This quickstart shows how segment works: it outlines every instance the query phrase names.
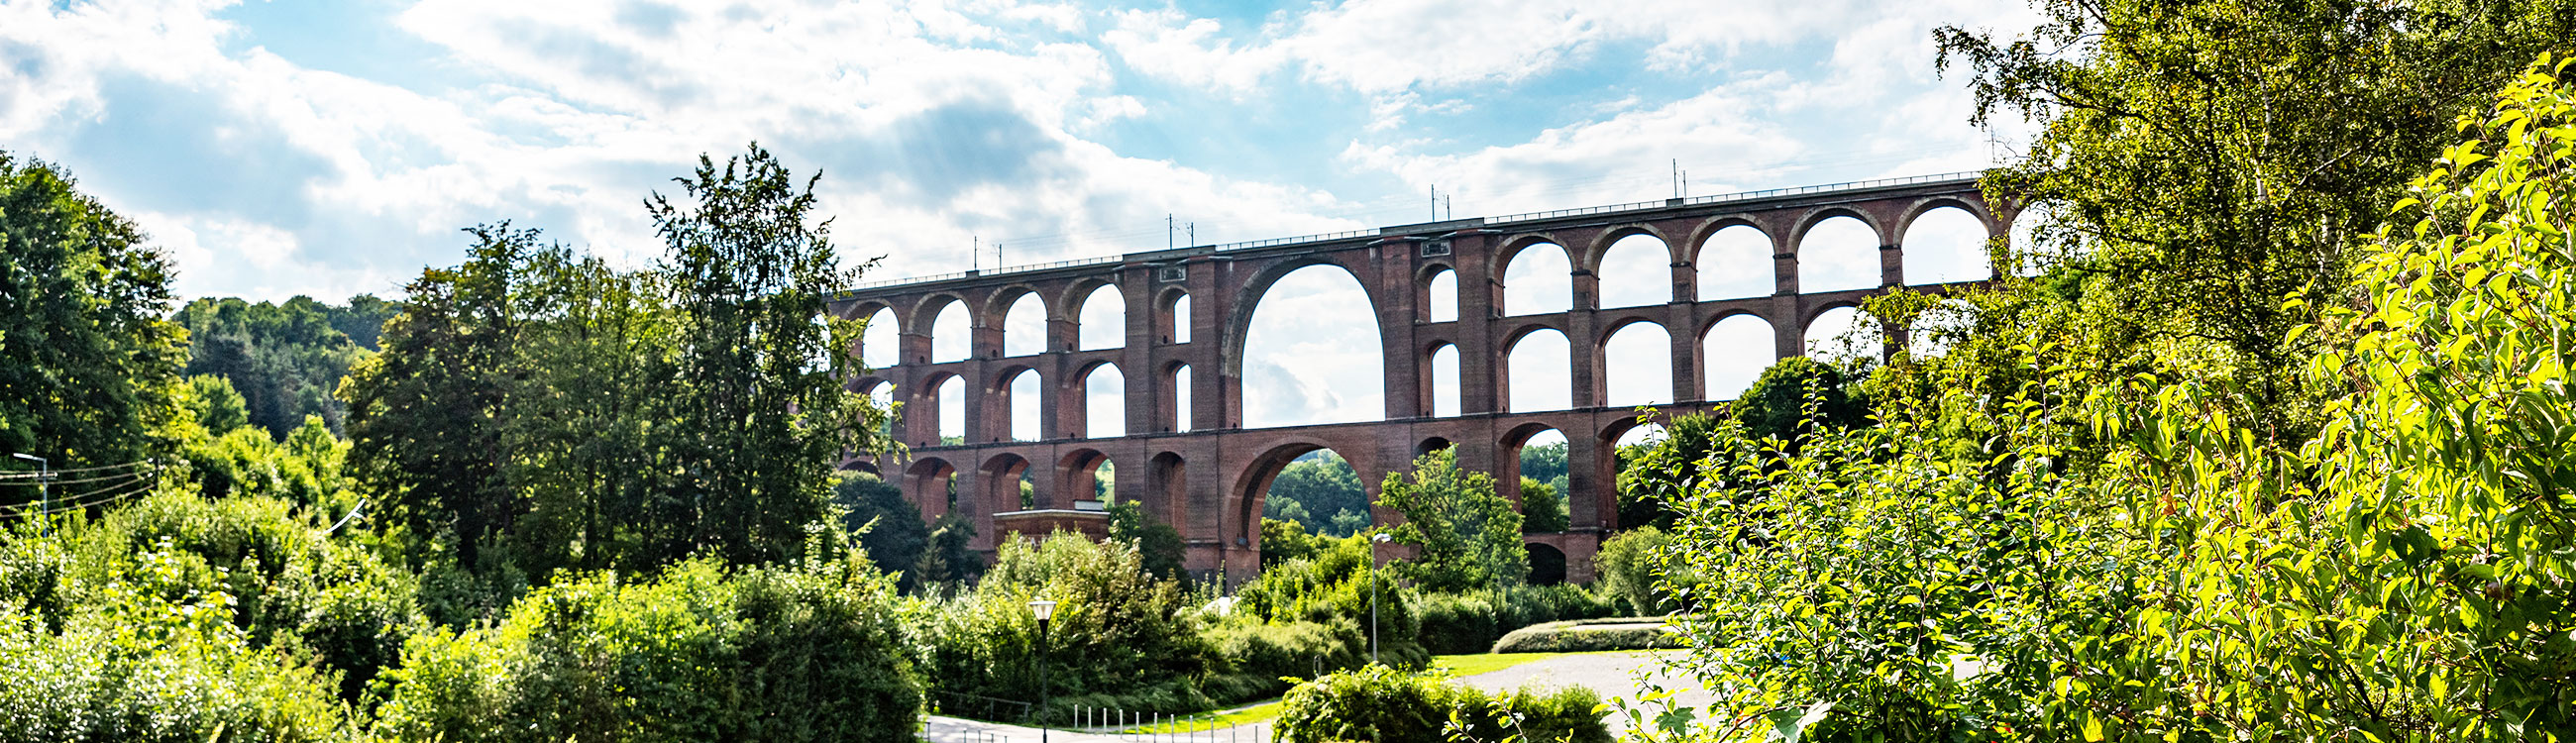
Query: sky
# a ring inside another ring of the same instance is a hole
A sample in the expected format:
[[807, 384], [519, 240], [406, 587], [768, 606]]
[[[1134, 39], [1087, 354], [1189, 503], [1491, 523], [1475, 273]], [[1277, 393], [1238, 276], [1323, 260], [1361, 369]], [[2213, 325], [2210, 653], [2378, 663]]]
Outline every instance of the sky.
[[[175, 262], [179, 295], [339, 301], [362, 291], [392, 297], [423, 268], [459, 262], [467, 226], [504, 220], [634, 267], [660, 254], [642, 203], [705, 154], [721, 159], [757, 140], [799, 173], [822, 172], [818, 195], [845, 259], [883, 258], [871, 280], [1024, 263], [1337, 231], [1430, 220], [1433, 187], [1462, 218], [1671, 197], [1676, 160], [1694, 195], [1972, 170], [2011, 150], [2014, 134], [1972, 128], [1965, 84], [1936, 73], [1930, 30], [1946, 23], [2011, 36], [2036, 20], [2021, 0], [1771, 0], [1607, 3], [1571, 0], [1348, 0], [1307, 4], [966, 2], [653, 3], [570, 0], [0, 0], [0, 149], [61, 165], [110, 207], [136, 220]], [[1355, 325], [1286, 325], [1247, 360], [1247, 381], [1280, 391], [1246, 400], [1255, 419], [1374, 416], [1374, 346]], [[1332, 277], [1299, 277], [1263, 303], [1264, 315], [1343, 309]], [[1166, 217], [1193, 228], [1171, 238]]]

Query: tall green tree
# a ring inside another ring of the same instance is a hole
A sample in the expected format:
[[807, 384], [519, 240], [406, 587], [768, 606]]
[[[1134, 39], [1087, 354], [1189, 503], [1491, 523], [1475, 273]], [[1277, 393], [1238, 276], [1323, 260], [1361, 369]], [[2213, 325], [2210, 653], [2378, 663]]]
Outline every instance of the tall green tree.
[[[0, 449], [50, 458], [56, 468], [121, 464], [138, 460], [167, 447], [148, 438], [146, 432], [175, 413], [176, 384], [185, 355], [185, 331], [165, 320], [171, 304], [169, 263], [133, 223], [79, 190], [70, 175], [47, 163], [21, 160], [0, 151]], [[34, 500], [37, 494], [12, 487], [0, 493], [0, 504]]]
[[[2070, 366], [2099, 370], [2106, 381], [2141, 372], [2209, 382], [2271, 437], [2294, 437], [2316, 425], [2316, 393], [2296, 379], [2297, 361], [2314, 351], [2314, 338], [2292, 336], [2289, 329], [2314, 321], [2317, 304], [2286, 301], [2329, 296], [2348, 284], [2356, 244], [2377, 226], [2417, 165], [2435, 155], [2456, 117], [2525, 66], [2538, 53], [2576, 39], [2576, 4], [2565, 0], [2482, 2], [2467, 0], [2185, 0], [2055, 0], [2037, 4], [2044, 22], [2026, 34], [2005, 42], [1985, 31], [1946, 27], [1936, 32], [1942, 67], [1965, 66], [1981, 124], [2017, 114], [2042, 126], [2019, 163], [1990, 172], [1983, 183], [1991, 202], [2019, 207], [2039, 219], [2036, 246], [2016, 246], [1999, 261], [2006, 269], [2059, 266], [2093, 286], [2078, 303], [2046, 302], [1984, 317], [1996, 344], [2055, 342]], [[2032, 315], [2076, 314], [2072, 323], [2042, 323]], [[2039, 327], [2045, 335], [2001, 331]]]
[[338, 320], [348, 312], [300, 295], [282, 304], [251, 303], [235, 298], [203, 298], [189, 302], [174, 317], [190, 333], [190, 356], [185, 372], [191, 375], [215, 375], [225, 379], [243, 396], [250, 422], [281, 438], [300, 425], [306, 416], [319, 416], [336, 431], [344, 424], [345, 408], [333, 395], [350, 366], [367, 352], [342, 331]]
[[881, 449], [882, 412], [839, 381], [858, 369], [846, 349], [856, 347], [858, 322], [825, 313], [825, 300], [855, 282], [856, 270], [843, 268], [829, 238], [829, 222], [814, 215], [816, 174], [799, 184], [772, 154], [756, 145], [719, 165], [703, 155], [694, 173], [677, 181], [682, 189], [677, 200], [657, 193], [646, 204], [667, 248], [662, 270], [669, 276], [677, 322], [679, 380], [672, 402], [679, 425], [673, 445], [682, 460], [678, 473], [697, 516], [694, 543], [739, 561], [773, 560], [801, 541], [801, 527], [821, 516], [837, 462], [846, 452]]
[[1520, 585], [1528, 575], [1527, 555], [1522, 545], [1522, 517], [1507, 499], [1496, 493], [1492, 477], [1482, 472], [1462, 471], [1457, 465], [1453, 446], [1417, 457], [1412, 473], [1391, 472], [1381, 485], [1378, 504], [1401, 514], [1405, 521], [1388, 530], [1395, 542], [1415, 547], [1418, 553], [1401, 569], [1421, 587], [1429, 591], [1450, 592]]
[[518, 268], [511, 304], [515, 323], [501, 445], [511, 456], [507, 477], [529, 508], [515, 539], [522, 567], [539, 576], [556, 567], [595, 569], [624, 565], [651, 565], [686, 557], [692, 547], [691, 511], [676, 490], [674, 460], [666, 437], [673, 410], [675, 321], [658, 274], [617, 270], [595, 256], [581, 256], [558, 244], [531, 248]]
[[409, 285], [405, 311], [385, 325], [384, 353], [358, 362], [339, 393], [350, 409], [346, 430], [353, 447], [348, 462], [353, 474], [383, 499], [381, 514], [407, 528], [418, 544], [448, 543], [461, 563], [471, 569], [487, 569], [484, 554], [513, 523], [526, 504], [506, 478], [510, 455], [502, 446], [518, 322], [510, 300], [519, 267], [538, 246], [536, 232], [511, 229], [506, 224], [468, 228], [475, 241], [464, 264], [454, 269], [429, 269]]

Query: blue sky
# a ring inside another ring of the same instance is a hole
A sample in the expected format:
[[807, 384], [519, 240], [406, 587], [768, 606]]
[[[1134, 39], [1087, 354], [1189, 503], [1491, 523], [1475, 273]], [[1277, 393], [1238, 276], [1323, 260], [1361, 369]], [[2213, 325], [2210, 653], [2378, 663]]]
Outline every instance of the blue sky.
[[1929, 29], [1944, 23], [2016, 31], [2032, 20], [2019, 0], [1654, 2], [1559, 0], [1357, 0], [1279, 5], [1203, 2], [646, 3], [567, 0], [111, 0], [0, 0], [0, 148], [64, 165], [110, 206], [138, 220], [176, 260], [180, 294], [337, 300], [361, 291], [392, 295], [424, 266], [458, 261], [462, 226], [505, 219], [637, 266], [659, 252], [640, 201], [705, 152], [721, 157], [759, 139], [801, 172], [823, 169], [822, 200], [845, 256], [886, 256], [877, 278], [964, 270], [973, 244], [1002, 243], [1013, 265], [1164, 247], [1164, 215], [1195, 223], [1201, 244], [1315, 233], [1427, 220], [1426, 189], [1437, 183], [1463, 217], [1669, 197], [1671, 161], [1678, 158], [1697, 194], [1975, 169], [1992, 161], [1989, 135], [1967, 125], [1967, 92], [1934, 74]]

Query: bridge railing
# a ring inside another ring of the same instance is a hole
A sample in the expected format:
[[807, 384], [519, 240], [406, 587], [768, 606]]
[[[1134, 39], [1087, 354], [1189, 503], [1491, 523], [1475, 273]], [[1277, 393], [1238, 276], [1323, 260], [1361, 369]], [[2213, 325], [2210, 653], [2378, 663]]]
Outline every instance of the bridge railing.
[[[1762, 190], [1681, 199], [1679, 205], [1693, 206], [1930, 183], [1973, 180], [1982, 176], [1984, 171], [1963, 171], [1950, 173]], [[990, 271], [973, 271], [859, 282], [841, 296], [868, 289], [1072, 267], [1123, 262], [1125, 255], [1111, 255], [996, 268]], [[1672, 207], [1677, 204], [1669, 200], [1618, 204], [1489, 217], [1482, 220], [1489, 225]], [[1285, 245], [1322, 242], [1381, 235], [1380, 230], [1366, 229], [1202, 246], [1208, 251], [1227, 252]]]

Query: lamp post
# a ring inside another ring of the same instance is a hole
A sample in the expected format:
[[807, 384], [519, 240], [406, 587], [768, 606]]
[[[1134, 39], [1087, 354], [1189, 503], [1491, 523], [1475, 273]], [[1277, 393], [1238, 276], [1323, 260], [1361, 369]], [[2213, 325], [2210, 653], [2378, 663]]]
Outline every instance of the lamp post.
[[1051, 691], [1047, 685], [1046, 660], [1048, 645], [1048, 624], [1057, 603], [1052, 600], [1036, 599], [1028, 602], [1039, 626], [1037, 677], [1041, 697], [1039, 705], [1041, 738], [1042, 743], [1047, 740], [1047, 727], [1043, 721], [1043, 712], [1051, 698]]
[[45, 458], [35, 456], [24, 453], [13, 453], [13, 457], [18, 459], [37, 462], [40, 466], [40, 472], [38, 480], [40, 492], [40, 508], [39, 513], [40, 533], [49, 535], [49, 519], [45, 518], [49, 515], [49, 486], [50, 480], [49, 461]]
[[1371, 581], [1371, 594], [1370, 649], [1372, 666], [1379, 664], [1378, 634], [1378, 606], [1377, 545], [1391, 541], [1391, 537], [1384, 533], [1372, 534], [1370, 575]]

